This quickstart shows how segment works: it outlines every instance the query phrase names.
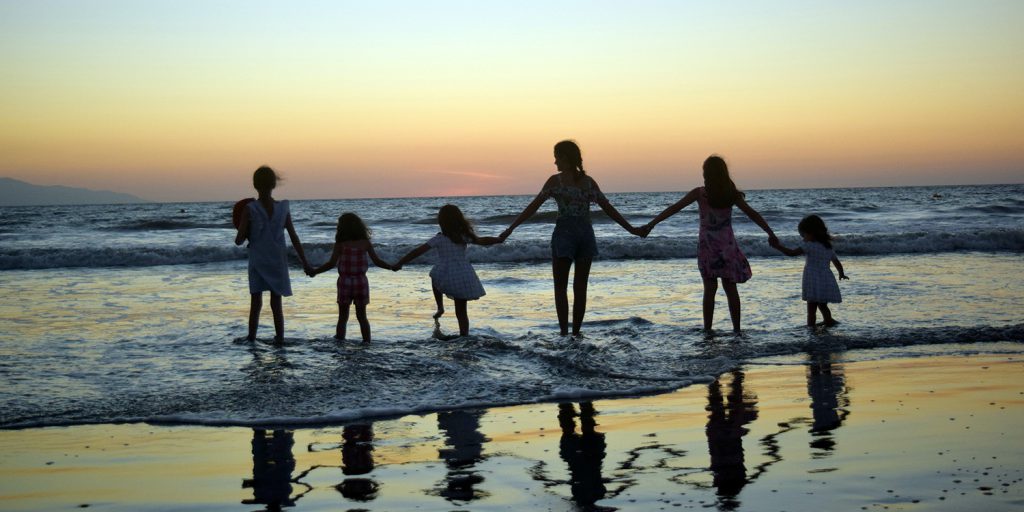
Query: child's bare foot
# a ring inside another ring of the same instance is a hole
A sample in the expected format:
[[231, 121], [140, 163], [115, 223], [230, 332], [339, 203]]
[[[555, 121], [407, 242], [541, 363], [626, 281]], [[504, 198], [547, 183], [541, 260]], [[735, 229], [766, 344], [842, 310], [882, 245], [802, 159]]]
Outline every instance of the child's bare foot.
[[340, 336], [336, 334], [333, 338], [337, 341], [345, 341], [345, 337], [342, 335]]
[[433, 319], [437, 320], [442, 317], [445, 312], [445, 310], [443, 306], [439, 306], [437, 310], [433, 316]]
[[830, 327], [838, 325], [839, 323], [841, 323], [834, 319], [830, 318], [825, 320], [824, 319], [823, 325], [827, 327]]

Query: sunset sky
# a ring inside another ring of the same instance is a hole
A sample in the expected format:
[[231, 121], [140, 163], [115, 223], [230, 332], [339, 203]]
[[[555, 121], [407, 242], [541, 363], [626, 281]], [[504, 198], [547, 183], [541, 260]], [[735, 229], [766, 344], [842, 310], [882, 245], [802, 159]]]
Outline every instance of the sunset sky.
[[251, 172], [262, 163], [276, 167], [287, 180], [275, 195], [284, 199], [533, 193], [553, 170], [551, 147], [559, 140], [572, 137], [581, 144], [587, 169], [607, 191], [685, 190], [700, 183], [700, 163], [711, 152], [725, 155], [740, 188], [765, 188], [1022, 182], [1024, 173], [1024, 1], [782, 1], [766, 2], [598, 1], [445, 2], [0, 0], [0, 175], [44, 185], [56, 184], [132, 193], [150, 200], [224, 200], [251, 195]]

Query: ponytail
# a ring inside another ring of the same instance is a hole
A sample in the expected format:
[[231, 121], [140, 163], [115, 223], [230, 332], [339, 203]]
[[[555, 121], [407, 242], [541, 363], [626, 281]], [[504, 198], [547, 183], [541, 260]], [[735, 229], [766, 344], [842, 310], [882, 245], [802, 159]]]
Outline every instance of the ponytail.
[[586, 176], [586, 173], [583, 166], [583, 161], [580, 148], [575, 141], [569, 140], [564, 140], [554, 145], [554, 151], [556, 159], [571, 163], [574, 169], [574, 180], [577, 181]]

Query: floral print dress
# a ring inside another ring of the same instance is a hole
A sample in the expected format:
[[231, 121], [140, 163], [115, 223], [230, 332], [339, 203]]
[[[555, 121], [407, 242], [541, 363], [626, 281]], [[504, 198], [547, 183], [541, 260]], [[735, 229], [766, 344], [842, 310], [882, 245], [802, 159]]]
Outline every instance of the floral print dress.
[[714, 208], [709, 204], [706, 192], [701, 186], [698, 198], [700, 221], [698, 252], [698, 266], [701, 276], [706, 279], [720, 278], [739, 283], [749, 280], [752, 274], [748, 261], [736, 242], [731, 221], [732, 207], [722, 208]]

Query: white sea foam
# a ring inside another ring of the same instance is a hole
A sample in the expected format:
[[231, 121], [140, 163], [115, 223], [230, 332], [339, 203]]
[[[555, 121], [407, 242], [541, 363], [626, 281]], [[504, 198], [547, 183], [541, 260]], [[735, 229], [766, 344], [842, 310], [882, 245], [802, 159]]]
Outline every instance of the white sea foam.
[[[21, 249], [10, 247], [0, 248], [0, 270], [61, 268], [72, 267], [135, 267], [211, 263], [246, 259], [246, 249], [226, 243], [218, 246], [166, 245], [122, 247], [66, 248], [43, 248]], [[964, 251], [993, 252], [1024, 252], [1024, 229], [1006, 229], [980, 230], [970, 234], [946, 232], [909, 232], [905, 233], [846, 235], [837, 237], [833, 245], [838, 254], [852, 256], [900, 254], [946, 253]], [[647, 239], [617, 237], [599, 240], [600, 260], [656, 260], [697, 257], [697, 241], [695, 236], [672, 238], [653, 236]], [[489, 248], [471, 246], [469, 256], [474, 263], [536, 263], [549, 261], [552, 254], [548, 240], [512, 240], [503, 245]], [[768, 246], [765, 237], [741, 236], [737, 240], [748, 257], [782, 257], [779, 252]], [[386, 258], [396, 259], [419, 245], [378, 243], [375, 250]], [[332, 251], [332, 244], [310, 243], [303, 248], [311, 261], [325, 261]], [[434, 264], [434, 255], [429, 252], [412, 265]], [[796, 239], [783, 237], [783, 243], [794, 246], [800, 242]]]

